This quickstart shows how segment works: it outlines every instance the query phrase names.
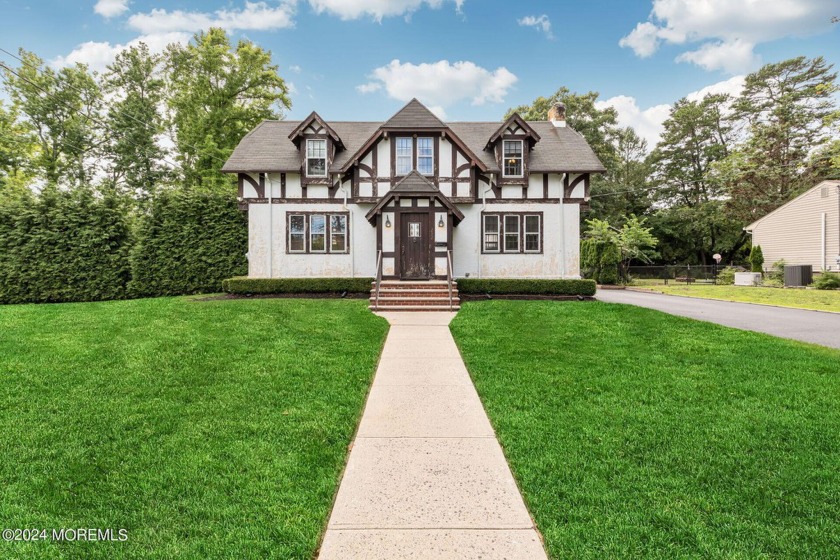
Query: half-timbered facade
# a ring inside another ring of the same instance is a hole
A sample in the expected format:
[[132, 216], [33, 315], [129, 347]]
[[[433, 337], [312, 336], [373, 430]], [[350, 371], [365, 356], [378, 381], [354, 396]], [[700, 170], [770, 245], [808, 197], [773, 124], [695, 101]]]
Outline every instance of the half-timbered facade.
[[493, 278], [579, 278], [579, 228], [581, 208], [588, 204], [590, 176], [605, 170], [582, 136], [566, 125], [563, 105], [552, 107], [548, 121], [525, 121], [516, 113], [504, 122], [442, 122], [417, 100], [413, 100], [386, 122], [326, 121], [314, 112], [303, 121], [265, 121], [243, 138], [222, 170], [237, 174], [240, 200], [249, 218], [249, 276], [254, 277], [375, 277], [379, 261], [385, 279], [419, 280], [446, 277], [450, 261], [454, 277]]

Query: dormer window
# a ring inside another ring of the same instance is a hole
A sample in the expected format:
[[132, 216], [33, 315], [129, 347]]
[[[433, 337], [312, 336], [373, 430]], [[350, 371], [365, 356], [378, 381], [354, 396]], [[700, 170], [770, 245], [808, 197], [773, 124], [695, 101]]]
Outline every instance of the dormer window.
[[307, 177], [327, 177], [327, 144], [326, 139], [306, 139], [306, 173]]
[[503, 140], [503, 177], [512, 177], [516, 178], [523, 177], [523, 140]]

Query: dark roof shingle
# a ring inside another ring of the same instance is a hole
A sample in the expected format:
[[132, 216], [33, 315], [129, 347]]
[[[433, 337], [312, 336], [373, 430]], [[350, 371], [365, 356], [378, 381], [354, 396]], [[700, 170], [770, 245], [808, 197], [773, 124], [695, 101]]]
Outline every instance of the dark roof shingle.
[[[483, 150], [488, 140], [500, 126], [500, 122], [452, 122], [445, 125], [416, 100], [412, 101], [387, 122], [358, 122], [340, 121], [328, 123], [342, 140], [346, 150], [338, 152], [330, 168], [331, 173], [340, 170], [348, 161], [380, 128], [388, 126], [415, 128], [448, 127], [480, 160], [492, 173], [500, 173], [492, 151]], [[223, 172], [295, 172], [301, 170], [301, 154], [288, 136], [302, 121], [264, 121], [242, 139], [222, 169]], [[526, 121], [541, 138], [530, 153], [530, 172], [604, 172], [605, 168], [582, 136], [570, 127], [556, 127], [549, 121]], [[429, 116], [437, 123], [432, 126]], [[419, 107], [428, 115], [422, 115]]]

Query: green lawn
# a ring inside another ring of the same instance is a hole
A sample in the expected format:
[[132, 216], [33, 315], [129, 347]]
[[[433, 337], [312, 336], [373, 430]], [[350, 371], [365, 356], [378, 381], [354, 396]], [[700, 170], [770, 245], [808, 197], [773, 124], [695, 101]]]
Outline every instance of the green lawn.
[[0, 541], [1, 558], [237, 558], [311, 559], [326, 521], [387, 328], [386, 322], [368, 312], [364, 301], [277, 299], [200, 301], [194, 298], [164, 298], [121, 302], [0, 307], [0, 528], [126, 528], [127, 542], [50, 544]]
[[840, 542], [840, 352], [628, 306], [599, 303], [496, 301], [465, 304], [451, 328], [552, 558], [836, 558]]
[[736, 286], [671, 284], [667, 286], [661, 285], [643, 285], [645, 290], [675, 295], [752, 303], [760, 303], [788, 307], [817, 310], [840, 312], [840, 290], [790, 289]]

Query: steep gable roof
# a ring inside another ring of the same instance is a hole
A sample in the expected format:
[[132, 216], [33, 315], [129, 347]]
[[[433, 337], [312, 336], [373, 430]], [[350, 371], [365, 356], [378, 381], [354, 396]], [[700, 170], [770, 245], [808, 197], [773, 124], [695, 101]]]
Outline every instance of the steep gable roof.
[[463, 213], [445, 196], [435, 186], [431, 181], [414, 170], [402, 179], [389, 191], [380, 200], [366, 215], [366, 219], [373, 224], [376, 216], [395, 198], [402, 194], [407, 195], [426, 195], [439, 201], [453, 217], [454, 224], [456, 225], [464, 219]]
[[321, 127], [332, 140], [338, 148], [343, 150], [345, 147], [340, 137], [320, 116], [314, 110], [310, 115], [299, 124], [288, 136], [296, 145], [299, 145], [300, 137], [306, 129], [308, 127], [314, 123]]
[[524, 130], [526, 134], [530, 139], [529, 141], [531, 146], [537, 143], [541, 137], [518, 113], [514, 113], [499, 127], [489, 139], [485, 148], [486, 149], [491, 149], [493, 145], [504, 135], [508, 132], [512, 130], [514, 126]]
[[415, 98], [414, 98], [382, 125], [385, 128], [408, 128], [412, 129], [433, 128], [444, 128], [447, 126], [427, 108]]
[[[502, 129], [499, 121], [485, 122], [452, 122], [444, 124], [418, 101], [414, 99], [386, 122], [366, 122], [334, 121], [328, 123], [329, 129], [342, 140], [345, 149], [336, 153], [328, 171], [332, 173], [346, 172], [376, 140], [390, 130], [437, 129], [466, 153], [471, 161], [475, 161], [480, 170], [498, 174], [500, 170], [493, 151], [485, 149], [489, 139]], [[320, 119], [316, 112], [303, 121], [264, 121], [242, 139], [222, 168], [222, 172], [299, 172], [302, 167], [302, 156], [291, 137], [305, 129], [307, 121]], [[603, 173], [605, 168], [582, 136], [571, 127], [556, 127], [548, 121], [523, 121], [540, 140], [530, 151], [529, 170], [536, 173]]]

